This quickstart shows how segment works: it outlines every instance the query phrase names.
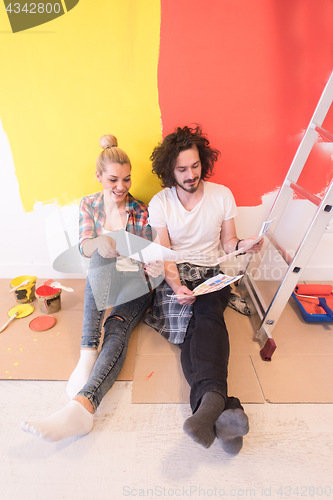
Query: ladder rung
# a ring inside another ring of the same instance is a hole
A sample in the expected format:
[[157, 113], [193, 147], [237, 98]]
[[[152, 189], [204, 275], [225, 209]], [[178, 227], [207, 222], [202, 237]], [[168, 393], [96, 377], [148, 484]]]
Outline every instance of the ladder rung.
[[272, 234], [272, 233], [269, 232], [265, 234], [276, 249], [287, 264], [289, 266], [292, 261], [292, 259], [289, 255], [284, 249], [277, 241]]
[[287, 180], [286, 184], [291, 187], [294, 191], [310, 201], [316, 205], [319, 206], [321, 202], [321, 199], [315, 195], [309, 192], [300, 186], [294, 183]]
[[326, 139], [331, 142], [333, 142], [333, 134], [321, 127], [313, 123], [311, 123], [311, 128], [312, 128], [318, 132], [318, 134], [319, 134]]

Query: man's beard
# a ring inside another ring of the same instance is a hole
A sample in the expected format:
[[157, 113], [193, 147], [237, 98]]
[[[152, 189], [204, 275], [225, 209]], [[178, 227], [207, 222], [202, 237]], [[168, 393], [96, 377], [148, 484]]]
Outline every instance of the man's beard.
[[197, 181], [198, 179], [199, 181], [198, 183], [193, 185], [194, 186], [184, 187], [186, 186], [186, 182], [185, 181], [185, 186], [181, 184], [179, 184], [176, 180], [175, 182], [177, 186], [178, 186], [185, 191], [191, 193], [193, 193], [197, 191], [199, 187], [200, 183], [200, 179], [201, 178], [197, 177], [193, 180]]

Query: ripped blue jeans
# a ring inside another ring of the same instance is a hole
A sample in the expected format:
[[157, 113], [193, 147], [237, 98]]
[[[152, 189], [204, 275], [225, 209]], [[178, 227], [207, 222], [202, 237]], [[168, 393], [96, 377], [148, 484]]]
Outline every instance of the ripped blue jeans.
[[104, 338], [101, 350], [87, 383], [78, 394], [87, 397], [96, 410], [105, 395], [115, 382], [125, 361], [129, 339], [133, 330], [142, 318], [151, 304], [153, 295], [149, 288], [141, 268], [138, 272], [124, 271], [116, 271], [116, 259], [104, 259], [97, 251], [92, 255], [85, 290], [83, 328], [81, 348], [98, 348], [101, 335], [101, 330], [105, 309], [114, 307], [104, 324]]

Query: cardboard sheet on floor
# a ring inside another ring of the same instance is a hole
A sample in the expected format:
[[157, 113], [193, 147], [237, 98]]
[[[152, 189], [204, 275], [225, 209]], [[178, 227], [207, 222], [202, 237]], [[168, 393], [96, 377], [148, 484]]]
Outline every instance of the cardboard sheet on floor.
[[[333, 323], [309, 323], [304, 321], [294, 300], [290, 299], [273, 332], [273, 337], [278, 347], [269, 363], [260, 358], [258, 342], [253, 341], [254, 333], [248, 318], [227, 307], [225, 315], [230, 337], [231, 351], [229, 370], [229, 394], [239, 397], [244, 403], [269, 401], [273, 403], [333, 403], [332, 388], [328, 382], [333, 376]], [[28, 317], [14, 320], [0, 336], [0, 379], [45, 380], [67, 380], [79, 358], [85, 280], [60, 280], [65, 285], [72, 287], [75, 293], [61, 292], [62, 309], [54, 315], [58, 321], [54, 327], [44, 332], [35, 332], [29, 329], [30, 320], [41, 314], [36, 300], [32, 303], [36, 310]], [[139, 403], [170, 402], [188, 402], [189, 389], [181, 370], [179, 348], [171, 344], [144, 323], [140, 323], [132, 335], [125, 364], [117, 380], [133, 380], [133, 402]], [[10, 280], [2, 279], [0, 283], [0, 326], [8, 320], [8, 310], [16, 304], [13, 294], [9, 294]], [[265, 282], [263, 286], [265, 294], [274, 295], [277, 283]], [[38, 286], [46, 280], [37, 280]]]
[[307, 355], [301, 354], [295, 356], [294, 355], [274, 355], [271, 362], [267, 363], [262, 361], [260, 355], [251, 355], [265, 398], [269, 403], [333, 403], [333, 387], [330, 382], [333, 378], [333, 355]]
[[304, 355], [320, 355], [333, 354], [333, 323], [323, 322], [318, 322], [312, 323], [304, 321], [298, 306], [293, 298], [290, 298], [273, 332], [273, 337], [277, 345], [277, 349], [272, 358], [272, 362], [281, 355], [291, 355], [295, 356]]
[[[333, 390], [328, 381], [333, 379], [333, 323], [311, 323], [304, 321], [300, 311], [294, 299], [290, 298], [273, 331], [273, 335], [277, 348], [270, 362], [263, 362], [258, 350], [256, 354], [251, 353], [251, 357], [266, 400], [272, 403], [333, 403]], [[271, 300], [278, 285], [276, 282], [259, 282], [259, 290], [267, 299], [267, 304]]]
[[[134, 375], [132, 399], [132, 403], [189, 403], [189, 387], [182, 372], [180, 361], [180, 348], [170, 343], [151, 328], [142, 323], [139, 325], [137, 356]], [[244, 403], [263, 403], [264, 399], [253, 368], [251, 360], [248, 354], [230, 355], [229, 372], [229, 394], [237, 396]]]
[[[67, 380], [75, 367], [79, 357], [83, 311], [83, 304], [85, 280], [81, 279], [62, 279], [61, 283], [74, 289], [73, 293], [63, 291], [61, 295], [61, 310], [53, 314], [57, 321], [54, 327], [49, 330], [41, 332], [35, 332], [29, 328], [29, 322], [41, 314], [36, 298], [32, 303], [35, 309], [32, 315], [25, 318], [14, 320], [0, 336], [0, 379], [43, 380]], [[1, 279], [0, 284], [0, 295], [1, 299], [0, 312], [0, 321], [1, 327], [8, 319], [8, 310], [17, 304], [13, 294], [9, 294], [10, 286], [10, 279]], [[118, 380], [133, 380], [137, 338], [136, 329], [131, 337], [126, 360]], [[40, 286], [45, 280], [38, 279], [36, 286]]]
[[230, 355], [248, 355], [252, 353], [255, 354], [258, 352], [258, 343], [254, 339], [254, 333], [248, 316], [243, 315], [234, 310], [229, 307], [228, 306], [224, 314], [224, 315], [229, 334], [230, 344]]

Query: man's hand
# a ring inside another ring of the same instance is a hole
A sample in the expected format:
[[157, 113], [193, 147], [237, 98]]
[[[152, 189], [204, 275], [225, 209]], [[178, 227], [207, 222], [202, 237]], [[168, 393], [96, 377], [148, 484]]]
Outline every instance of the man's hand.
[[154, 278], [156, 278], [163, 273], [164, 273], [164, 262], [162, 261], [154, 261], [144, 265], [144, 269], [148, 274]]
[[97, 248], [100, 255], [104, 258], [111, 258], [118, 257], [120, 254], [117, 252], [116, 247], [116, 242], [110, 237], [106, 235], [100, 235], [102, 236], [98, 236], [98, 244]]
[[[246, 253], [255, 254], [253, 253], [258, 253], [261, 249], [263, 245], [264, 241], [263, 237], [261, 240], [252, 247], [246, 251]], [[251, 238], [244, 239], [239, 245], [239, 249], [251, 243], [251, 241], [255, 240], [257, 238], [255, 237], [249, 237]]]
[[174, 289], [175, 294], [178, 295], [182, 295], [185, 297], [177, 298], [178, 302], [182, 305], [189, 305], [194, 303], [196, 299], [197, 298], [193, 296], [193, 292], [190, 290], [185, 286], [182, 285]]

